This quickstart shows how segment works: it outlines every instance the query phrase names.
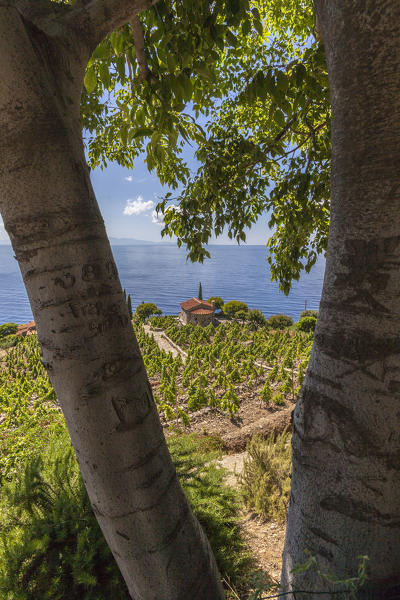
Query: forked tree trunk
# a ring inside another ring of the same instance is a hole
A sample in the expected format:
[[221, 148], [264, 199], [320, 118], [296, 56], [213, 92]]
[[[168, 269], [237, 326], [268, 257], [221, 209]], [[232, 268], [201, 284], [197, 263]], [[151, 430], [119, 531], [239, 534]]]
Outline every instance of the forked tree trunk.
[[[333, 117], [332, 216], [324, 287], [313, 352], [302, 392], [294, 414], [292, 487], [284, 555], [282, 588], [292, 590], [326, 591], [333, 587], [320, 579], [313, 568], [301, 575], [290, 574], [293, 567], [306, 561], [306, 550], [315, 556], [319, 566], [337, 577], [356, 576], [360, 555], [368, 555], [368, 593], [359, 597], [379, 598], [400, 583], [400, 114], [399, 66], [400, 38], [400, 0], [316, 0], [317, 13], [322, 27], [330, 80]], [[321, 593], [312, 598], [326, 598]]]
[[2, 216], [20, 266], [31, 304], [46, 367], [64, 413], [93, 509], [134, 600], [222, 599], [224, 595], [210, 547], [182, 492], [166, 445], [144, 366], [134, 334], [104, 226], [92, 189], [83, 153], [79, 123], [80, 90], [84, 71], [80, 40], [72, 39], [56, 46], [57, 30], [51, 40], [22, 18], [15, 8], [0, 6], [0, 204]]

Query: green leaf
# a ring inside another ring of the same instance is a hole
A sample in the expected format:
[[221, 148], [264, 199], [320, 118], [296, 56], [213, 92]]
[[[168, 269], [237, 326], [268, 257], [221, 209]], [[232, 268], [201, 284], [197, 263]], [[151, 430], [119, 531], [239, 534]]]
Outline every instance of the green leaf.
[[206, 63], [201, 63], [197, 65], [196, 69], [198, 73], [207, 79], [211, 79], [213, 76], [213, 75], [208, 67]]
[[110, 57], [110, 51], [106, 44], [103, 42], [97, 46], [92, 55], [92, 58], [97, 59], [106, 59]]
[[113, 49], [116, 55], [119, 55], [122, 50], [124, 42], [124, 38], [122, 33], [120, 31], [116, 31], [110, 34], [110, 42]]
[[233, 47], [237, 47], [239, 42], [238, 41], [237, 37], [232, 33], [230, 29], [227, 29], [226, 34], [226, 38], [228, 43]]
[[121, 142], [124, 145], [126, 145], [128, 140], [128, 125], [129, 124], [125, 123], [121, 126], [119, 134]]
[[152, 135], [154, 130], [151, 128], [138, 128], [140, 129], [136, 129], [132, 135], [132, 139], [135, 139], [139, 137], [143, 137]]
[[108, 65], [107, 65], [103, 63], [99, 65], [99, 73], [100, 79], [102, 83], [105, 88], [109, 88], [111, 85], [111, 76], [109, 70]]
[[242, 34], [243, 36], [247, 36], [251, 30], [251, 24], [249, 19], [246, 19], [242, 24]]
[[261, 22], [262, 21], [256, 20], [254, 22], [254, 27], [257, 32], [260, 36], [263, 36], [264, 31], [263, 26]]
[[175, 57], [173, 53], [169, 53], [167, 56], [167, 60], [168, 70], [169, 68], [170, 72], [174, 72], [175, 69], [177, 65], [177, 62]]
[[295, 73], [296, 84], [299, 86], [301, 85], [307, 74], [306, 67], [302, 64], [297, 64], [294, 71]]
[[93, 66], [92, 66], [87, 69], [84, 79], [84, 84], [87, 91], [89, 93], [93, 92], [96, 87], [97, 83], [97, 78], [95, 70]]
[[182, 72], [179, 76], [179, 81], [181, 85], [182, 89], [184, 93], [183, 95], [186, 102], [190, 101], [192, 94], [193, 90], [193, 86], [192, 84], [189, 76]]
[[278, 71], [276, 77], [277, 75], [277, 85], [280, 90], [284, 92], [286, 92], [288, 88], [288, 80], [287, 75], [280, 71]]

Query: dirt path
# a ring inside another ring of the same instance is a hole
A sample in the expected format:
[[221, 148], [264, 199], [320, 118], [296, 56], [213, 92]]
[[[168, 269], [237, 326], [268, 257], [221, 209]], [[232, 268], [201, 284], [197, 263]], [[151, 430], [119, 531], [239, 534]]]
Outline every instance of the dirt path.
[[146, 334], [153, 336], [158, 345], [161, 350], [172, 353], [173, 357], [176, 357], [180, 354], [183, 360], [186, 361], [186, 353], [175, 344], [172, 344], [166, 337], [164, 331], [160, 330], [156, 330], [152, 329], [150, 325], [144, 323], [143, 328]]
[[[257, 568], [263, 574], [278, 584], [280, 579], [282, 563], [282, 556], [286, 525], [272, 521], [266, 522], [253, 512], [243, 509], [240, 522], [244, 539], [255, 559]], [[247, 452], [243, 452], [223, 456], [219, 463], [229, 471], [226, 477], [226, 483], [233, 487], [238, 487], [237, 475], [242, 471]]]

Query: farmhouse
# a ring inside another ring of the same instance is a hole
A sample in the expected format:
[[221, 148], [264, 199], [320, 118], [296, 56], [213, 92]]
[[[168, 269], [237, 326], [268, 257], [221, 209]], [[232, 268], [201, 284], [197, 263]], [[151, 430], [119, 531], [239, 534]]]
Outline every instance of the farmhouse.
[[213, 323], [215, 308], [214, 304], [195, 298], [180, 303], [181, 309], [179, 317], [183, 324], [187, 324], [192, 323], [196, 325], [198, 324], [206, 327], [208, 324]]
[[31, 335], [36, 334], [36, 326], [34, 321], [32, 321], [26, 324], [20, 325], [19, 326], [15, 335], [18, 336], [23, 336], [23, 337]]

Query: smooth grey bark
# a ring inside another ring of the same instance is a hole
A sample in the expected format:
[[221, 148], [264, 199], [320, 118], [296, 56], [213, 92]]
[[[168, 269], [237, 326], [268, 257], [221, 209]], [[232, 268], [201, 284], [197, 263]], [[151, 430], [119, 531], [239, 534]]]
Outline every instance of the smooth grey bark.
[[79, 118], [80, 90], [90, 49], [68, 11], [56, 6], [56, 18], [52, 18], [54, 4], [37, 5], [39, 12], [21, 14], [26, 3], [3, 2], [0, 7], [0, 204], [2, 216], [20, 266], [31, 304], [46, 367], [64, 413], [93, 509], [134, 600], [222, 599], [224, 595], [213, 556], [206, 538], [183, 494], [168, 452], [144, 366], [134, 334], [104, 226], [90, 182], [82, 146]]
[[[334, 589], [318, 577], [315, 569], [293, 576], [291, 569], [307, 559], [306, 550], [316, 557], [319, 567], [336, 576], [356, 577], [360, 555], [368, 555], [368, 585], [358, 597], [383, 598], [391, 590], [400, 590], [400, 170], [400, 2], [396, 0], [315, 0], [316, 9], [322, 29], [327, 58], [332, 100], [332, 211], [325, 279], [313, 351], [300, 399], [295, 409], [293, 428], [293, 476], [281, 584], [284, 590], [302, 589], [311, 592]], [[312, 598], [325, 598], [321, 593]]]

